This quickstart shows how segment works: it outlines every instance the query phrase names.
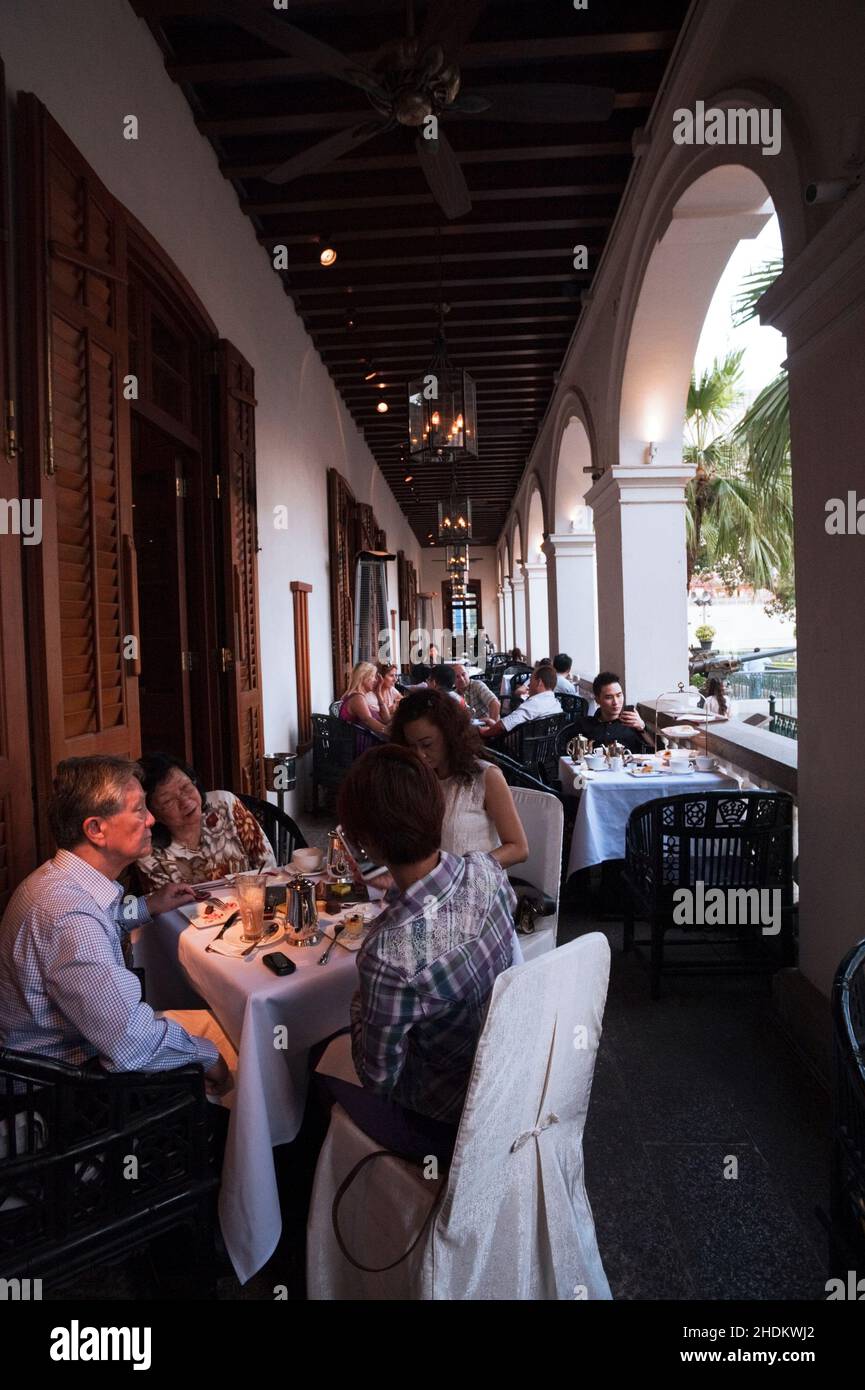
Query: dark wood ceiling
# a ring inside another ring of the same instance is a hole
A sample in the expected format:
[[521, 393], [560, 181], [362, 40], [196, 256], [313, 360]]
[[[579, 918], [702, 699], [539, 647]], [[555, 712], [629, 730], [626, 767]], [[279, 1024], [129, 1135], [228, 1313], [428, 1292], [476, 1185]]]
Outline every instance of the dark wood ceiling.
[[[399, 126], [317, 172], [278, 187], [263, 177], [272, 167], [371, 113], [363, 92], [320, 73], [231, 22], [208, 0], [131, 0], [134, 11], [148, 22], [165, 55], [167, 72], [179, 83], [264, 247], [286, 246], [288, 265], [280, 276], [334, 381], [422, 544], [435, 527], [435, 500], [449, 491], [450, 467], [407, 466], [407, 380], [427, 367], [435, 329], [441, 273], [449, 352], [478, 382], [479, 459], [460, 468], [458, 482], [472, 497], [476, 544], [493, 544], [501, 530], [579, 313], [581, 293], [591, 282], [631, 167], [633, 130], [645, 124], [687, 8], [687, 0], [594, 0], [582, 11], [570, 0], [489, 0], [461, 56], [462, 93], [482, 94], [485, 86], [515, 83], [591, 84], [615, 89], [615, 107], [605, 124], [537, 124], [448, 114], [443, 124], [463, 166], [474, 207], [455, 222], [444, 218], [429, 190], [413, 149], [414, 132]], [[406, 33], [406, 0], [287, 0], [278, 13], [309, 34], [366, 64], [381, 45]], [[330, 270], [319, 264], [321, 239], [334, 241], [339, 257]], [[588, 247], [589, 271], [575, 271], [573, 247]], [[237, 0], [244, 10], [256, 9], [256, 0]], [[381, 398], [389, 403], [386, 415], [375, 410]], [[418, 0], [419, 25], [427, 6]]]

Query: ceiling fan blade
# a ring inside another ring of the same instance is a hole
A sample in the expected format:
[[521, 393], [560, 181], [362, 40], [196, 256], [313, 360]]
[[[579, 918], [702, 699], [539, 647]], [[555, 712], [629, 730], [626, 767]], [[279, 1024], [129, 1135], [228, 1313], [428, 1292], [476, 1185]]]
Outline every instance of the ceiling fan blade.
[[438, 140], [430, 140], [418, 135], [415, 145], [423, 172], [432, 194], [446, 216], [451, 219], [463, 216], [472, 209], [471, 198], [463, 172], [456, 155], [444, 133], [440, 130]]
[[374, 76], [351, 59], [329, 45], [308, 35], [288, 22], [276, 17], [273, 9], [264, 9], [258, 4], [251, 5], [240, 0], [209, 0], [209, 8], [218, 12], [233, 23], [298, 60], [308, 64], [311, 72], [326, 74], [372, 93], [384, 101], [388, 97]]
[[459, 62], [460, 53], [474, 32], [483, 13], [488, 8], [489, 0], [429, 0], [420, 35], [421, 50], [432, 44], [438, 44], [444, 49], [446, 61], [451, 64]]
[[386, 121], [365, 121], [346, 130], [339, 131], [278, 165], [265, 176], [267, 181], [276, 184], [285, 184], [299, 177], [319, 171], [347, 152], [365, 143], [386, 128]]
[[[613, 109], [615, 94], [613, 89], [589, 86], [535, 83], [484, 87], [471, 94], [482, 97], [489, 102], [488, 108], [471, 113], [480, 117], [505, 121], [548, 123], [602, 122], [608, 119]], [[467, 109], [460, 106], [461, 96], [450, 109], [458, 111]]]

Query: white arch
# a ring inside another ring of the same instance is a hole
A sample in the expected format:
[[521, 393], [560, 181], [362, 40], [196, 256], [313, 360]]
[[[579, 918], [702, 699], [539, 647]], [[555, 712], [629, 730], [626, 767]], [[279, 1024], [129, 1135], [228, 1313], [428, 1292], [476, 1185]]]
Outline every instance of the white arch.
[[566, 533], [570, 530], [584, 531], [590, 529], [590, 510], [585, 506], [584, 498], [592, 483], [591, 472], [585, 471], [593, 466], [591, 442], [583, 420], [577, 415], [571, 415], [561, 434], [555, 464], [555, 533]]

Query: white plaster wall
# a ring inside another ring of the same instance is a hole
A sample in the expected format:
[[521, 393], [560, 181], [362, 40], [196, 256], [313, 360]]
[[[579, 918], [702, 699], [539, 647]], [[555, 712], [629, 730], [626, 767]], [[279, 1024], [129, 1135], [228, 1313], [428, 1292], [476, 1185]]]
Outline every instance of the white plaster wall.
[[[393, 553], [401, 547], [417, 564], [420, 546], [336, 390], [228, 182], [221, 175], [213, 149], [198, 132], [186, 100], [165, 72], [162, 55], [146, 26], [122, 0], [4, 0], [0, 10], [0, 44], [11, 106], [16, 90], [35, 92], [109, 189], [153, 234], [198, 294], [220, 330], [251, 362], [256, 372], [260, 611], [266, 747], [270, 750], [295, 747], [297, 733], [292, 608], [288, 582], [296, 578], [314, 585], [309, 599], [313, 710], [326, 709], [332, 697], [327, 549], [326, 469], [337, 467], [361, 502], [372, 502]], [[278, 532], [273, 526], [273, 507], [288, 504], [292, 529]], [[139, 141], [122, 138], [123, 116], [138, 116]], [[390, 569], [390, 607], [398, 607], [395, 564]]]

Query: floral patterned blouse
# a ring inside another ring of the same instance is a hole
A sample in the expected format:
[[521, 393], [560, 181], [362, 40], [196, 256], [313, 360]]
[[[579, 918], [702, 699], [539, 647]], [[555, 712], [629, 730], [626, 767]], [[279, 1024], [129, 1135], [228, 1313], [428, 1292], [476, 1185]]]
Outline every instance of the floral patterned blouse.
[[137, 865], [149, 891], [170, 883], [199, 883], [221, 878], [226, 872], [237, 871], [238, 862], [245, 868], [277, 867], [271, 846], [257, 820], [232, 792], [223, 790], [209, 792], [202, 808], [202, 825], [200, 845], [192, 850], [173, 840], [165, 847], [152, 847], [150, 854], [138, 860]]

